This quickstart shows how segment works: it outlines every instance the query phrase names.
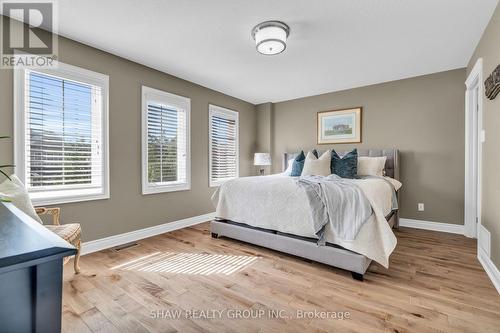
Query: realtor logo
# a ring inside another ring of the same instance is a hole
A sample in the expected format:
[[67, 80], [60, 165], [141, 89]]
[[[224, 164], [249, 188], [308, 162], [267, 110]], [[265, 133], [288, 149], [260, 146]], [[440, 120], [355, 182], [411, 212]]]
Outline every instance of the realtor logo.
[[44, 1], [24, 2], [12, 0], [5, 0], [1, 2], [2, 15], [1, 34], [1, 52], [0, 67], [5, 68], [22, 67], [26, 68], [35, 67], [49, 67], [54, 68], [57, 64], [57, 38], [55, 10], [55, 2], [48, 0]]

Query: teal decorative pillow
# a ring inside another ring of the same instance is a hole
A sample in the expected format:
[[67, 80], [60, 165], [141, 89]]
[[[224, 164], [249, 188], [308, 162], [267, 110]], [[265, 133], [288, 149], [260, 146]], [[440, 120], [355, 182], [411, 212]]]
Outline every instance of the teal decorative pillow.
[[353, 149], [353, 150], [345, 155], [341, 158], [336, 152], [335, 150], [332, 150], [331, 167], [331, 172], [343, 178], [357, 178], [357, 168], [358, 158], [357, 149]]
[[302, 150], [298, 156], [294, 159], [292, 166], [292, 170], [290, 176], [295, 177], [297, 177], [301, 175], [303, 167], [304, 167], [305, 160], [305, 156], [303, 151]]
[[[298, 156], [294, 159], [292, 166], [292, 170], [290, 176], [295, 177], [301, 176], [305, 161], [306, 156], [305, 155], [303, 151], [302, 150]], [[318, 153], [315, 148], [312, 152], [317, 157], [318, 157]]]

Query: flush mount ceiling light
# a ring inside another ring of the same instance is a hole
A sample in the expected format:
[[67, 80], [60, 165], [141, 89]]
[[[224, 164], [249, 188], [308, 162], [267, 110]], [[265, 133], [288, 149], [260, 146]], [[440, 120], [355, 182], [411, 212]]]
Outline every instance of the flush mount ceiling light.
[[290, 29], [288, 25], [282, 22], [278, 21], [267, 21], [259, 24], [255, 26], [252, 30], [252, 36], [256, 43], [256, 48], [259, 53], [266, 55], [273, 55], [278, 54], [282, 52], [286, 49], [286, 40], [289, 35]]

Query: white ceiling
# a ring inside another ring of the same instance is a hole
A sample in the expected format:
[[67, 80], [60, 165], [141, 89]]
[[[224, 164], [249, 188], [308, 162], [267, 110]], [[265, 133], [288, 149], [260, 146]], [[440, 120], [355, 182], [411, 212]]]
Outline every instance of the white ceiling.
[[[272, 0], [134, 0], [59, 0], [59, 31], [62, 35], [159, 70], [253, 103], [275, 102], [452, 69], [465, 67], [499, 0]], [[270, 19], [282, 20], [292, 28], [286, 52], [276, 56], [264, 56], [257, 53], [250, 31], [255, 24]]]

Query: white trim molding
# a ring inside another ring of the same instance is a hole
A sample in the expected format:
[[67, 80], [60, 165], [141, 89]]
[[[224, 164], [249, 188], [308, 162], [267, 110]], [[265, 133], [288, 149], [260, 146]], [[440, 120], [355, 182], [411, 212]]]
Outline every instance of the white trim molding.
[[[104, 74], [60, 62], [56, 68], [44, 68], [28, 69], [19, 67], [14, 70], [14, 151], [15, 173], [23, 183], [27, 186], [30, 197], [34, 205], [49, 205], [93, 200], [110, 199], [109, 170], [109, 76]], [[99, 159], [101, 164], [96, 166], [101, 168], [100, 173], [102, 180], [91, 186], [76, 186], [70, 185], [66, 187], [58, 185], [36, 190], [30, 184], [29, 177], [30, 173], [27, 146], [29, 138], [29, 104], [29, 81], [26, 77], [32, 72], [101, 88], [101, 95], [94, 97], [92, 104], [92, 114], [96, 116], [92, 121], [93, 126], [100, 125], [100, 133], [91, 139], [98, 141], [100, 149], [92, 158]]]
[[482, 225], [479, 226], [478, 237], [478, 252], [483, 251], [488, 257], [489, 258], [490, 257], [491, 249], [491, 242], [490, 244], [491, 237], [490, 232]]
[[492, 282], [498, 293], [500, 294], [500, 272], [488, 255], [480, 248], [479, 247], [478, 254], [478, 259], [481, 264]]
[[400, 218], [399, 226], [420, 229], [457, 234], [464, 235], [464, 226], [462, 225], [443, 223], [426, 221], [413, 219]]
[[[191, 190], [191, 141], [190, 137], [191, 105], [191, 99], [187, 97], [182, 96], [145, 86], [141, 87], [142, 104], [141, 115], [142, 131], [141, 135], [142, 161], [142, 194], [144, 195], [169, 192]], [[182, 178], [175, 181], [153, 182], [149, 182], [149, 148], [148, 150], [149, 127], [148, 116], [150, 104], [157, 104], [163, 107], [175, 109], [178, 115], [182, 115], [185, 117], [179, 117], [176, 124], [177, 128], [178, 139], [177, 152], [177, 178]], [[179, 177], [183, 172], [185, 176]], [[181, 142], [184, 141], [184, 146]]]
[[465, 83], [466, 87], [465, 96], [465, 178], [464, 205], [464, 235], [468, 237], [477, 238], [481, 224], [481, 196], [482, 192], [481, 188], [482, 180], [482, 149], [483, 135], [484, 131], [482, 122], [483, 114], [483, 61], [480, 57], [475, 64]]
[[493, 262], [490, 257], [491, 247], [491, 237], [490, 233], [484, 226], [480, 225], [479, 227], [478, 236], [477, 256], [479, 261], [483, 267], [499, 294], [500, 294], [500, 271]]
[[191, 226], [212, 220], [215, 218], [215, 212], [192, 217], [155, 226], [121, 234], [116, 235], [82, 243], [82, 255], [84, 255], [103, 250], [139, 240]]

